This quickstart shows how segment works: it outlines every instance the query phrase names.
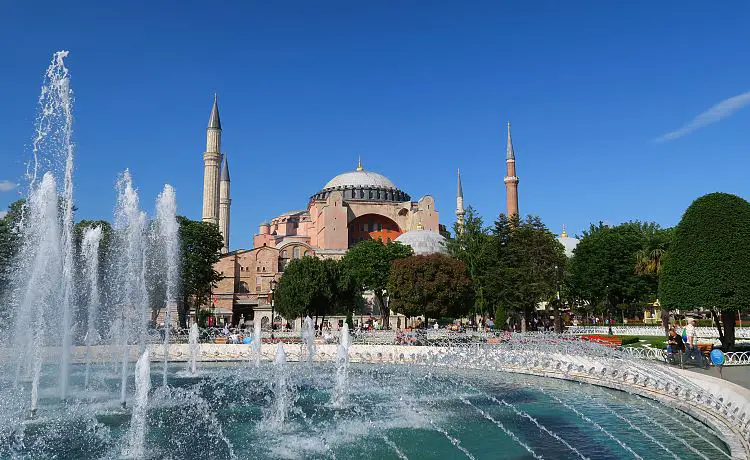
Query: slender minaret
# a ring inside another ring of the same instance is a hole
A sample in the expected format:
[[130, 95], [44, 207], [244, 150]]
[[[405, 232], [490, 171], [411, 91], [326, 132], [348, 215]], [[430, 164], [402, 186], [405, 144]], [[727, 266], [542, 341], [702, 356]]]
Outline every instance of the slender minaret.
[[458, 181], [457, 190], [456, 205], [456, 209], [455, 213], [457, 217], [457, 232], [462, 233], [464, 226], [464, 220], [465, 212], [463, 202], [463, 196], [461, 178], [460, 173], [460, 169], [458, 169]]
[[223, 237], [223, 244], [222, 253], [228, 252], [229, 244], [230, 204], [231, 206], [230, 183], [230, 179], [228, 163], [228, 160], [225, 154], [220, 179], [220, 187], [219, 210], [218, 225]]
[[219, 116], [217, 96], [215, 95], [207, 130], [207, 137], [206, 150], [203, 156], [204, 160], [204, 179], [202, 220], [206, 222], [210, 222], [218, 225], [219, 209], [219, 204], [220, 166], [222, 161], [221, 146], [221, 125]]
[[507, 125], [508, 133], [506, 151], [506, 174], [504, 181], [506, 188], [506, 194], [507, 216], [510, 217], [514, 215], [518, 216], [518, 184], [519, 180], [516, 174], [515, 159], [515, 155], [511, 138], [511, 132], [510, 121]]

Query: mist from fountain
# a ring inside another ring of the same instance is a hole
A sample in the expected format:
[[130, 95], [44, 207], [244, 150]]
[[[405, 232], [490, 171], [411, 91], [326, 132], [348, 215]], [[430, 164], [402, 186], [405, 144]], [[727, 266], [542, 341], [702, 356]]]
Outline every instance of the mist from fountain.
[[98, 315], [101, 300], [99, 286], [99, 249], [102, 236], [102, 227], [100, 226], [86, 228], [83, 235], [81, 247], [81, 251], [83, 259], [83, 269], [84, 279], [88, 287], [87, 312], [87, 330], [84, 341], [86, 346], [86, 358], [85, 379], [84, 384], [88, 389], [89, 383], [92, 351], [92, 346], [99, 342], [97, 326], [99, 320]]

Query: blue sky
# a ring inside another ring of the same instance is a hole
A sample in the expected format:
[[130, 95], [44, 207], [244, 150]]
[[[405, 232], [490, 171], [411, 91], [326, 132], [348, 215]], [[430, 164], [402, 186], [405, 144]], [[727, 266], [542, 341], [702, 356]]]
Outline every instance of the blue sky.
[[214, 92], [219, 92], [224, 149], [229, 155], [232, 178], [232, 248], [248, 247], [260, 221], [303, 206], [334, 175], [354, 168], [359, 154], [366, 168], [384, 174], [415, 198], [432, 193], [445, 225], [454, 222], [456, 168], [461, 167], [465, 199], [490, 222], [504, 209], [505, 121], [512, 121], [522, 214], [537, 214], [557, 233], [563, 223], [575, 234], [598, 220], [615, 223], [631, 219], [652, 220], [666, 226], [675, 225], [690, 202], [704, 193], [723, 191], [750, 198], [750, 117], [749, 2], [724, 2], [721, 7], [702, 2], [566, 2], [288, 1], [284, 2], [83, 2], [67, 6], [56, 2], [3, 2], [0, 6], [0, 152], [0, 207], [19, 197], [7, 182], [20, 183], [29, 149], [42, 74], [55, 50], [67, 49], [75, 94], [76, 188], [77, 218], [112, 218], [116, 174], [129, 167], [148, 212], [164, 182], [175, 185], [181, 214], [200, 219], [205, 129]]

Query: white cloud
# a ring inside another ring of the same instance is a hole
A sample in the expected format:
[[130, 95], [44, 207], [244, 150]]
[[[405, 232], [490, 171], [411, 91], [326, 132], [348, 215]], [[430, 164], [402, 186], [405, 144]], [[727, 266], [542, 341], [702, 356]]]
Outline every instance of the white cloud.
[[0, 192], [5, 192], [13, 190], [13, 189], [18, 185], [8, 180], [0, 180]]
[[5, 217], [6, 216], [8, 212], [6, 211], [0, 211], [0, 219]]
[[715, 123], [730, 116], [742, 108], [746, 105], [750, 104], [750, 91], [731, 97], [720, 102], [698, 115], [689, 122], [676, 130], [665, 134], [655, 139], [655, 142], [664, 142], [679, 138], [705, 126]]

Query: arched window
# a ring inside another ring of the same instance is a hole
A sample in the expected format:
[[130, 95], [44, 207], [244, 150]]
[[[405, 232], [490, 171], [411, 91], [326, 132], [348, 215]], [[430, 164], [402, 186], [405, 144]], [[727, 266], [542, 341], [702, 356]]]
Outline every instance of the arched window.
[[245, 281], [240, 281], [237, 289], [238, 293], [249, 293], [249, 287]]
[[306, 257], [310, 255], [310, 251], [308, 250], [306, 250], [303, 255], [304, 256]]
[[294, 247], [293, 250], [293, 258], [295, 259], [299, 259], [300, 257], [300, 248], [298, 247]]

